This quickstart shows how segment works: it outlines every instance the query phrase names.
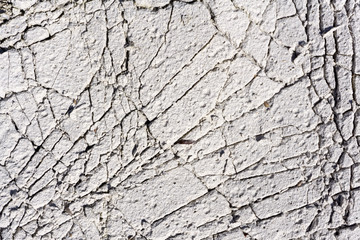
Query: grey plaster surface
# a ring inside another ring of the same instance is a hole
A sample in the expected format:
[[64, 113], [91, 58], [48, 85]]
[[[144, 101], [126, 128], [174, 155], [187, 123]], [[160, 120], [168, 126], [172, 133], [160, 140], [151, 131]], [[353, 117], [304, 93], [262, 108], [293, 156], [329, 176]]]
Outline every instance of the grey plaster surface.
[[356, 0], [142, 0], [127, 1], [113, 0], [44, 0], [1, 0], [0, 5], [0, 239], [118, 239], [122, 240], [193, 239], [215, 240], [320, 239], [333, 240], [360, 239], [360, 2]]

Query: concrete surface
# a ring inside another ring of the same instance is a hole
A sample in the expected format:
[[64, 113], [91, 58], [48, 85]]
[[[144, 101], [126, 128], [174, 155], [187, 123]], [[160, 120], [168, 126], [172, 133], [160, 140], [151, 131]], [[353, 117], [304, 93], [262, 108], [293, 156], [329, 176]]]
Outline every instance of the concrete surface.
[[360, 3], [356, 0], [211, 0], [142, 0], [128, 1], [11, 0], [0, 2], [0, 239], [226, 239], [360, 239], [360, 124]]

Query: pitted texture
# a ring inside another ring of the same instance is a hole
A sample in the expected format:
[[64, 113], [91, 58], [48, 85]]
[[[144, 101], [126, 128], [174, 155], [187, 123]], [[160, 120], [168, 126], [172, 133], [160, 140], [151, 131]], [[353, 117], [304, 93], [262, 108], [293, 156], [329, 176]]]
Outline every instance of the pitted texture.
[[357, 239], [360, 234], [360, 53], [360, 2], [356, 0], [323, 1], [319, 0], [141, 0], [128, 1], [114, 0], [56, 0], [49, 1], [12, 0], [0, 2], [0, 239], [213, 239], [222, 240], [245, 239]]

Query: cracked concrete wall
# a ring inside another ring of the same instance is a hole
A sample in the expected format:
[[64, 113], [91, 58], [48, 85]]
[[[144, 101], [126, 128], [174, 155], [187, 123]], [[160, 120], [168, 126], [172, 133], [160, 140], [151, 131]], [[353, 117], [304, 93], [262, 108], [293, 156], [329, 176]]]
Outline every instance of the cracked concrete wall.
[[360, 233], [360, 124], [360, 4], [358, 0], [202, 0], [142, 0], [128, 1], [11, 0], [0, 2], [0, 239], [236, 239], [359, 239]]

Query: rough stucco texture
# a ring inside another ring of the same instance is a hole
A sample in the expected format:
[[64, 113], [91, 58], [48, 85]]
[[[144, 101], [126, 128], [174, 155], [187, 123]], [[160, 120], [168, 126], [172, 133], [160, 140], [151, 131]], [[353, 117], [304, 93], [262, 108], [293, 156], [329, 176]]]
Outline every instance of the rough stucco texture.
[[13, 0], [0, 2], [0, 239], [217, 239], [222, 240], [261, 239], [360, 239], [360, 208], [360, 2], [353, 0], [202, 0], [144, 0], [126, 1]]

